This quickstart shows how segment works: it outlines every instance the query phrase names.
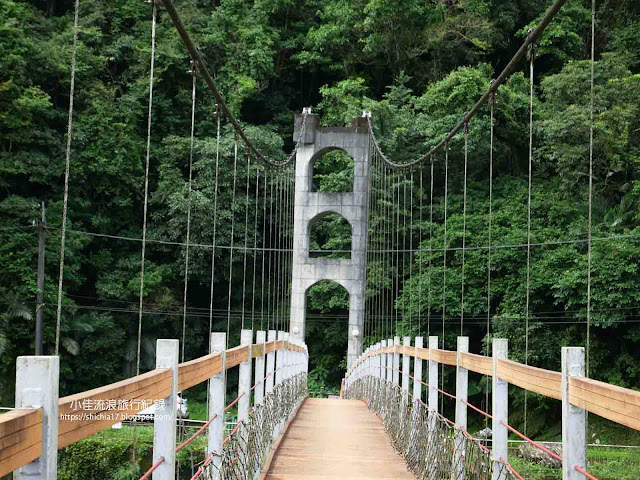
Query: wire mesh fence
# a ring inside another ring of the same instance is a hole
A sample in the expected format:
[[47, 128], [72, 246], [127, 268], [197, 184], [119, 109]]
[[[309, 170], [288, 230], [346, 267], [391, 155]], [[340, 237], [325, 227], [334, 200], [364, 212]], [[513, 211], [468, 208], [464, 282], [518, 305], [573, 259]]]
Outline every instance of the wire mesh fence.
[[303, 372], [291, 377], [274, 387], [274, 391], [265, 396], [263, 404], [256, 406], [251, 412], [247, 421], [238, 422], [232, 431], [225, 439], [219, 461], [208, 463], [197, 478], [210, 480], [243, 479], [252, 479], [261, 468], [273, 442], [274, 437], [290, 417], [297, 406], [307, 395], [307, 374]]
[[[456, 427], [454, 423], [435, 412], [429, 412], [428, 407], [420, 400], [413, 400], [409, 393], [402, 391], [399, 385], [371, 376], [366, 376], [353, 382], [345, 392], [346, 398], [364, 400], [368, 405], [370, 410], [378, 414], [383, 418], [384, 426], [391, 443], [398, 454], [403, 457], [409, 469], [420, 479], [443, 479], [490, 480], [493, 475], [494, 463], [489, 449], [481, 444], [465, 431]], [[516, 479], [509, 466], [502, 462], [496, 462], [500, 479], [509, 480]]]

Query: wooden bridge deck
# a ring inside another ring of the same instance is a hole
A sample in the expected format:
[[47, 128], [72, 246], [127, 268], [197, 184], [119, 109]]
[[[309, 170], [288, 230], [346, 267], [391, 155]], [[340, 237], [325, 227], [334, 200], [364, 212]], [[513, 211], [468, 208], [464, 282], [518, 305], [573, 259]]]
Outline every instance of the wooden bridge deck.
[[301, 479], [416, 479], [407, 469], [404, 460], [394, 452], [385, 433], [381, 419], [371, 412], [363, 402], [354, 400], [320, 399], [307, 399], [300, 408], [296, 417], [291, 423], [275, 454], [266, 476], [266, 480]]

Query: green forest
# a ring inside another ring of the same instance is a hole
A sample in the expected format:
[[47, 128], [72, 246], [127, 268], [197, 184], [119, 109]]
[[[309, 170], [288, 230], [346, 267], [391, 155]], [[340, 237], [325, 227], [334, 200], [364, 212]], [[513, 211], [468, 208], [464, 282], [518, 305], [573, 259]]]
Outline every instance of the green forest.
[[[463, 218], [464, 134], [456, 135], [449, 145], [446, 245], [444, 227], [444, 164], [441, 152], [435, 157], [431, 199], [429, 161], [409, 172], [374, 173], [372, 210], [365, 345], [395, 335], [441, 335], [443, 298], [446, 302], [445, 347], [452, 349], [460, 332], [463, 222], [465, 250], [465, 334], [471, 337], [471, 352], [487, 353], [486, 319], [490, 320], [490, 336], [509, 338], [511, 358], [541, 367], [559, 370], [561, 346], [586, 343], [591, 51], [594, 41], [593, 215], [590, 377], [631, 388], [640, 388], [640, 199], [640, 3], [634, 0], [596, 0], [595, 37], [591, 36], [591, 0], [568, 0], [537, 44], [534, 65], [533, 140], [529, 331], [525, 333], [529, 135], [529, 66], [523, 60], [496, 96], [493, 146], [491, 298], [487, 303], [489, 199], [490, 120], [488, 107], [483, 107], [469, 125], [466, 213]], [[293, 147], [294, 116], [310, 105], [325, 126], [345, 126], [367, 109], [383, 151], [396, 162], [409, 162], [440, 142], [489, 87], [551, 4], [550, 0], [178, 0], [175, 4], [227, 103], [253, 142], [271, 158], [284, 160]], [[61, 395], [84, 390], [135, 375], [140, 277], [140, 242], [114, 237], [141, 238], [142, 230], [151, 44], [151, 6], [140, 0], [80, 1], [61, 340]], [[46, 270], [44, 318], [44, 354], [54, 349], [74, 7], [70, 0], [0, 0], [0, 405], [13, 405], [16, 356], [33, 354], [38, 242], [37, 222], [43, 201], [46, 207]], [[189, 57], [168, 15], [159, 6], [156, 39], [147, 238], [165, 242], [147, 245], [141, 360], [142, 371], [153, 368], [156, 338], [181, 338], [185, 247], [169, 243], [185, 241], [188, 210], [191, 216], [190, 243], [210, 246], [217, 200], [217, 238], [220, 245], [241, 245], [246, 236], [262, 245], [262, 231], [244, 223], [245, 209], [258, 211], [274, 200], [243, 194], [249, 173], [254, 192], [255, 166], [234, 168], [234, 131], [222, 118], [219, 187], [214, 188], [217, 136], [216, 104], [200, 78], [197, 85], [192, 196], [189, 185], [192, 74]], [[311, 354], [310, 390], [337, 391], [346, 366], [347, 293], [335, 284], [320, 283], [309, 292], [307, 340]], [[185, 356], [188, 360], [208, 352], [211, 250], [191, 248]], [[228, 281], [240, 285], [255, 256], [237, 254], [230, 269], [228, 254], [220, 254], [215, 265], [214, 331], [227, 329]], [[352, 184], [350, 162], [338, 155], [325, 155], [314, 165], [318, 190], [343, 191]], [[348, 250], [350, 231], [336, 218], [327, 218], [312, 241], [313, 250]], [[529, 406], [532, 433], [558, 418], [548, 401], [532, 399]], [[394, 262], [375, 253], [386, 248], [421, 250]], [[287, 300], [276, 297], [275, 322], [288, 326]], [[240, 288], [234, 288], [229, 302], [234, 313], [247, 305]], [[230, 346], [239, 343], [240, 318], [232, 316]], [[478, 381], [470, 391], [480, 402], [485, 386]], [[285, 184], [293, 177], [260, 169]], [[401, 189], [410, 195], [395, 201], [392, 193]], [[258, 281], [258, 299], [266, 287]], [[232, 196], [234, 180], [240, 193]]]

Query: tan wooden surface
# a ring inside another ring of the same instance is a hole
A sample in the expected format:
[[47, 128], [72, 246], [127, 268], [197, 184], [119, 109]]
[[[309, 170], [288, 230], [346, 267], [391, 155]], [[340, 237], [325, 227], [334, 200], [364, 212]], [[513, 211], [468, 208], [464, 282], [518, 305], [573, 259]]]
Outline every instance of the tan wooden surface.
[[182, 391], [187, 389], [204, 381], [221, 372], [222, 368], [222, 355], [219, 353], [213, 353], [187, 362], [181, 363], [178, 368], [178, 389]]
[[631, 428], [640, 430], [640, 392], [631, 390], [590, 379], [578, 377], [574, 377], [569, 379], [569, 395], [571, 403], [590, 412]]
[[0, 477], [39, 457], [41, 452], [42, 424], [42, 410], [20, 409], [0, 414]]
[[[132, 415], [144, 409], [143, 401], [151, 401], [163, 399], [170, 395], [171, 389], [171, 369], [157, 369], [150, 372], [102, 387], [61, 398], [59, 402], [59, 449], [121, 421], [123, 415]], [[112, 408], [105, 403], [110, 400], [132, 401], [124, 404]], [[65, 417], [66, 414], [72, 415], [71, 419]]]
[[528, 366], [508, 360], [498, 360], [498, 376], [503, 380], [527, 390], [559, 400], [562, 400], [562, 394], [561, 390], [562, 380], [561, 373], [559, 372]]
[[476, 373], [489, 376], [493, 376], [493, 361], [492, 357], [488, 357], [480, 355], [468, 353], [460, 353], [461, 363], [461, 367], [465, 368]]
[[347, 480], [382, 479], [416, 479], [407, 469], [404, 460], [394, 452], [385, 433], [381, 419], [371, 412], [363, 402], [354, 400], [307, 399], [301, 407], [295, 419], [291, 424], [272, 461], [266, 480], [298, 480], [343, 479]]

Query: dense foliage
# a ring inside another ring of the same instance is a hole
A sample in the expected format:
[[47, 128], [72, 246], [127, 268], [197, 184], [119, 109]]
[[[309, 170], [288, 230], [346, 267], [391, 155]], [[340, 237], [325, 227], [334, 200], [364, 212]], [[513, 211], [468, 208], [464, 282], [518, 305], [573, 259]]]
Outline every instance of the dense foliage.
[[[547, 1], [452, 0], [428, 2], [413, 0], [222, 0], [218, 2], [187, 0], [176, 4], [232, 109], [247, 126], [248, 135], [266, 152], [277, 157], [282, 147], [291, 147], [292, 115], [311, 104], [327, 126], [347, 124], [365, 108], [371, 110], [383, 148], [397, 161], [409, 160], [438, 142], [483, 92], [551, 2]], [[45, 352], [53, 351], [72, 23], [72, 2], [0, 0], [0, 307], [0, 404], [11, 404], [16, 356], [32, 353], [37, 261], [37, 233], [31, 225], [44, 201], [47, 209]], [[529, 362], [557, 369], [560, 345], [585, 343], [587, 195], [589, 155], [590, 1], [569, 0], [539, 44], [535, 70], [532, 242], [546, 244], [531, 248], [531, 318]], [[639, 266], [640, 5], [632, 0], [598, 1], [596, 29], [594, 167], [594, 238], [593, 255], [591, 371], [594, 377], [632, 387], [640, 385]], [[150, 8], [138, 0], [81, 1], [78, 61], [71, 167], [69, 228], [133, 238], [141, 237], [150, 44]], [[140, 259], [140, 243], [70, 232], [67, 239], [61, 388], [64, 394], [107, 383], [134, 372]], [[404, 175], [376, 181], [372, 225], [373, 251], [391, 243], [379, 233], [394, 228], [395, 216], [415, 220], [410, 229], [399, 231], [403, 243], [424, 249], [395, 270], [387, 257], [370, 263], [369, 303], [388, 296], [398, 273], [404, 280], [398, 301], [401, 332], [440, 332], [443, 293], [447, 303], [446, 345], [459, 333], [461, 250], [450, 250], [447, 259], [447, 285], [443, 292], [443, 159], [438, 155], [434, 175], [433, 224], [429, 223], [428, 169], [415, 171], [413, 187]], [[527, 206], [529, 83], [525, 64], [498, 93], [495, 122], [492, 245], [521, 245], [492, 249], [490, 317], [494, 334], [509, 336], [514, 358], [523, 359]], [[183, 242], [186, 226], [191, 88], [188, 56], [167, 16], [160, 9], [153, 109], [149, 239]], [[148, 245], [145, 302], [142, 367], [152, 368], [155, 337], [180, 338], [185, 248], [157, 243]], [[322, 284], [309, 293], [309, 342], [312, 352], [312, 383], [335, 389], [345, 362], [347, 295], [338, 286]], [[210, 245], [213, 223], [216, 123], [215, 104], [200, 81], [196, 112], [191, 242]], [[488, 245], [489, 115], [486, 108], [472, 121], [469, 136], [469, 176], [466, 223], [466, 245], [480, 247]], [[231, 195], [234, 172], [241, 192], [246, 182], [245, 156], [234, 169], [233, 134], [224, 121], [221, 142], [218, 235], [220, 245], [244, 240], [244, 222], [237, 223], [231, 239], [231, 218], [244, 218], [244, 197]], [[191, 252], [189, 311], [185, 354], [189, 359], [206, 351], [211, 250], [195, 247]], [[472, 350], [482, 349], [487, 315], [487, 250], [478, 248], [465, 254], [465, 332], [472, 337]], [[450, 145], [447, 246], [454, 249], [462, 245], [463, 138], [460, 134]], [[229, 257], [221, 254], [216, 261], [216, 284], [214, 329], [225, 330]], [[344, 159], [327, 155], [317, 164], [318, 188], [340, 190], [352, 181], [348, 171], [332, 172], [331, 165], [344, 166]], [[333, 251], [349, 244], [346, 230], [338, 221], [325, 223], [314, 248]], [[397, 184], [411, 192], [413, 209], [388, 203]], [[234, 282], [243, 281], [242, 255], [235, 257]], [[242, 308], [241, 289], [233, 289], [232, 309]], [[233, 316], [231, 345], [237, 342], [240, 319]], [[375, 340], [384, 333], [369, 322], [366, 333]], [[287, 325], [286, 304], [279, 319]]]

